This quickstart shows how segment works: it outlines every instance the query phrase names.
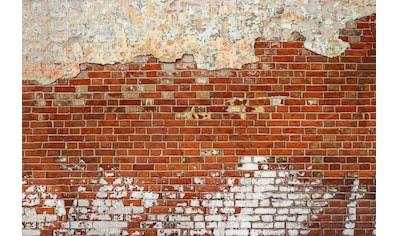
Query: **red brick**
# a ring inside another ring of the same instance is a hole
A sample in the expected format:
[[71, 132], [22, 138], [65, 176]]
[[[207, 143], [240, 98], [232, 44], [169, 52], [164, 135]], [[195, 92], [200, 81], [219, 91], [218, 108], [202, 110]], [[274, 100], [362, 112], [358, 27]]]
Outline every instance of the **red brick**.
[[[371, 235], [375, 219], [376, 127], [376, 78], [375, 66], [376, 58], [375, 29], [373, 17], [363, 17], [357, 21], [364, 40], [369, 42], [352, 43], [342, 56], [331, 58], [319, 55], [303, 48], [303, 42], [266, 42], [259, 39], [254, 44], [260, 59], [258, 63], [244, 65], [243, 69], [197, 70], [195, 63], [185, 63], [180, 59], [173, 65], [180, 70], [170, 73], [163, 70], [157, 58], [148, 56], [146, 63], [107, 65], [85, 64], [82, 70], [88, 72], [75, 79], [59, 79], [53, 84], [45, 85], [32, 81], [23, 81], [22, 86], [22, 163], [24, 191], [31, 185], [49, 185], [64, 186], [57, 195], [59, 199], [64, 199], [67, 208], [73, 205], [73, 199], [95, 199], [101, 184], [89, 183], [86, 179], [97, 180], [103, 178], [111, 185], [117, 178], [132, 177], [139, 188], [143, 187], [144, 191], [155, 192], [166, 199], [159, 199], [154, 206], [145, 210], [140, 221], [133, 217], [128, 226], [131, 233], [139, 231], [147, 235], [157, 235], [157, 230], [142, 230], [140, 223], [148, 220], [148, 214], [169, 214], [184, 202], [190, 208], [190, 199], [205, 199], [208, 193], [228, 191], [227, 180], [232, 178], [237, 186], [242, 177], [250, 178], [255, 175], [253, 170], [240, 171], [242, 156], [269, 156], [267, 165], [271, 170], [284, 168], [293, 172], [298, 171], [304, 175], [293, 177], [305, 183], [311, 183], [320, 179], [320, 183], [313, 185], [311, 192], [327, 192], [330, 186], [339, 188], [332, 199], [327, 199], [327, 204], [317, 219], [310, 222], [310, 235], [341, 235], [353, 180], [359, 176], [362, 186], [368, 186], [362, 201], [358, 201], [358, 224], [354, 234]], [[156, 91], [137, 91], [139, 98], [129, 99], [124, 89], [131, 85], [134, 89], [139, 83], [154, 87]], [[74, 106], [71, 100], [57, 100], [59, 92], [70, 93], [71, 99], [83, 99], [85, 106]], [[286, 96], [280, 106], [270, 106], [270, 96]], [[173, 191], [177, 193], [176, 185], [182, 186], [185, 194], [175, 199], [165, 193]], [[128, 193], [124, 205], [143, 205], [142, 199], [131, 199]], [[209, 78], [209, 84], [196, 84], [196, 77]], [[244, 108], [235, 113], [229, 112], [228, 108], [232, 104]], [[173, 92], [173, 98], [163, 99], [162, 92]], [[51, 234], [52, 227], [44, 225], [43, 234]], [[209, 98], [198, 98], [198, 91], [205, 91]], [[77, 94], [79, 86], [87, 87], [89, 91]], [[40, 212], [53, 212], [55, 208], [40, 208]], [[190, 112], [196, 115], [185, 117], [176, 116]], [[153, 98], [153, 104], [147, 106], [145, 99]], [[203, 112], [209, 113], [210, 117], [198, 117]], [[205, 184], [197, 184], [195, 178], [200, 178]], [[62, 222], [60, 218], [54, 225], [59, 228]], [[77, 192], [80, 186], [87, 188], [84, 192]], [[236, 214], [243, 210], [236, 206]], [[262, 168], [264, 163], [259, 163], [258, 168]], [[46, 104], [38, 103], [42, 98]], [[201, 208], [208, 215], [207, 208]]]

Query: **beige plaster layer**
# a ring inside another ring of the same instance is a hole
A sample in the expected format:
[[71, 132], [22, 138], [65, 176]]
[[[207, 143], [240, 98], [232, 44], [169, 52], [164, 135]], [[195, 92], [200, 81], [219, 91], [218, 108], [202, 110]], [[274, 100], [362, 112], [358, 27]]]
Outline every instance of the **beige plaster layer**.
[[135, 57], [143, 55], [153, 55], [163, 62], [173, 62], [186, 54], [192, 54], [199, 68], [212, 70], [226, 68], [240, 69], [243, 64], [256, 62], [258, 58], [254, 55], [254, 44], [256, 39], [261, 37], [267, 40], [291, 41], [293, 33], [299, 33], [306, 37], [305, 48], [328, 57], [340, 55], [349, 45], [338, 38], [339, 29], [344, 28], [345, 22], [374, 13], [376, 9], [376, 0], [229, 0], [114, 0], [23, 0], [23, 54], [23, 79], [35, 79], [47, 85], [59, 78], [72, 78], [80, 72], [79, 64], [84, 63], [110, 64], [131, 62]]

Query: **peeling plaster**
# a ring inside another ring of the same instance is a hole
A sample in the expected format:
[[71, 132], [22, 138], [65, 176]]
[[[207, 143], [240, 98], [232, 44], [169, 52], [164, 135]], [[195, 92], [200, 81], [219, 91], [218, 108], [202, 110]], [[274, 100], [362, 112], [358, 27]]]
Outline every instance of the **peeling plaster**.
[[348, 44], [338, 38], [339, 29], [344, 27], [346, 21], [376, 13], [376, 0], [304, 0], [228, 1], [160, 0], [136, 1], [117, 0], [59, 1], [41, 0], [37, 1], [25, 0], [23, 4], [23, 29], [22, 33], [23, 47], [22, 57], [23, 65], [23, 80], [37, 80], [47, 85], [59, 78], [72, 78], [80, 72], [79, 64], [86, 63], [111, 64], [133, 62], [138, 55], [153, 55], [163, 62], [172, 62], [186, 54], [192, 54], [199, 69], [207, 69], [211, 70], [226, 68], [240, 69], [242, 65], [258, 61], [253, 48], [256, 38], [263, 38], [267, 40], [291, 41], [299, 34], [306, 38], [304, 45], [307, 49], [329, 57], [338, 56], [348, 48]]

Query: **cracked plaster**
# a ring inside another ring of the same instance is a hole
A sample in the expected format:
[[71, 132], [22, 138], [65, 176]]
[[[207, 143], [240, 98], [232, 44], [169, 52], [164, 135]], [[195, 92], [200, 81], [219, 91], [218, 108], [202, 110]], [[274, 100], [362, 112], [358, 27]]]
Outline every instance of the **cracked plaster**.
[[48, 84], [59, 78], [73, 78], [80, 72], [79, 65], [83, 63], [111, 64], [132, 62], [136, 56], [152, 55], [162, 62], [173, 62], [186, 54], [192, 54], [199, 69], [215, 70], [225, 68], [240, 69], [242, 65], [255, 62], [259, 59], [254, 54], [254, 43], [258, 37], [266, 40], [289, 41], [294, 40], [293, 36], [299, 33], [306, 38], [304, 47], [319, 54], [329, 57], [338, 56], [348, 48], [348, 44], [338, 38], [339, 29], [344, 27], [347, 21], [375, 13], [376, 0], [263, 0], [217, 1], [205, 0], [201, 1], [189, 0], [89, 0], [83, 2], [76, 0], [63, 1], [37, 0], [23, 0], [22, 27], [23, 50], [22, 54], [23, 68], [23, 80], [37, 80], [44, 84]]

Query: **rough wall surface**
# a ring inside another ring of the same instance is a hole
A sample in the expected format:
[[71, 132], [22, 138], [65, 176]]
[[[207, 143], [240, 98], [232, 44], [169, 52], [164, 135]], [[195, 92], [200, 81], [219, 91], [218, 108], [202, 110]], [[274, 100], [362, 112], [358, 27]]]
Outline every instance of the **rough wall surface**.
[[258, 62], [246, 65], [240, 70], [199, 70], [193, 56], [185, 56], [174, 63], [161, 63], [159, 59], [149, 56], [137, 58], [134, 63], [108, 65], [80, 64], [81, 73], [75, 78], [59, 79], [52, 84], [45, 85], [33, 80], [23, 80], [23, 212], [22, 217], [23, 235], [307, 235], [375, 235], [376, 94], [375, 53], [375, 15], [348, 22], [340, 32], [342, 40], [350, 44], [350, 48], [339, 57], [329, 58], [304, 49], [304, 41], [284, 42], [257, 40], [254, 46]]
[[294, 41], [301, 37], [306, 37], [305, 48], [329, 57], [340, 55], [349, 45], [338, 38], [339, 29], [348, 21], [375, 13], [376, 4], [375, 0], [278, 0], [256, 1], [242, 0], [238, 1], [150, 0], [146, 1], [104, 0], [79, 1], [25, 0], [23, 4], [23, 78], [36, 80], [48, 84], [59, 78], [70, 78], [76, 76], [80, 70], [79, 64], [87, 63], [108, 64], [133, 62], [136, 56], [145, 55], [153, 55], [162, 62], [174, 62], [185, 54], [193, 55], [198, 67], [204, 69], [240, 68], [244, 64], [258, 62], [253, 46], [257, 38], [278, 41]]

